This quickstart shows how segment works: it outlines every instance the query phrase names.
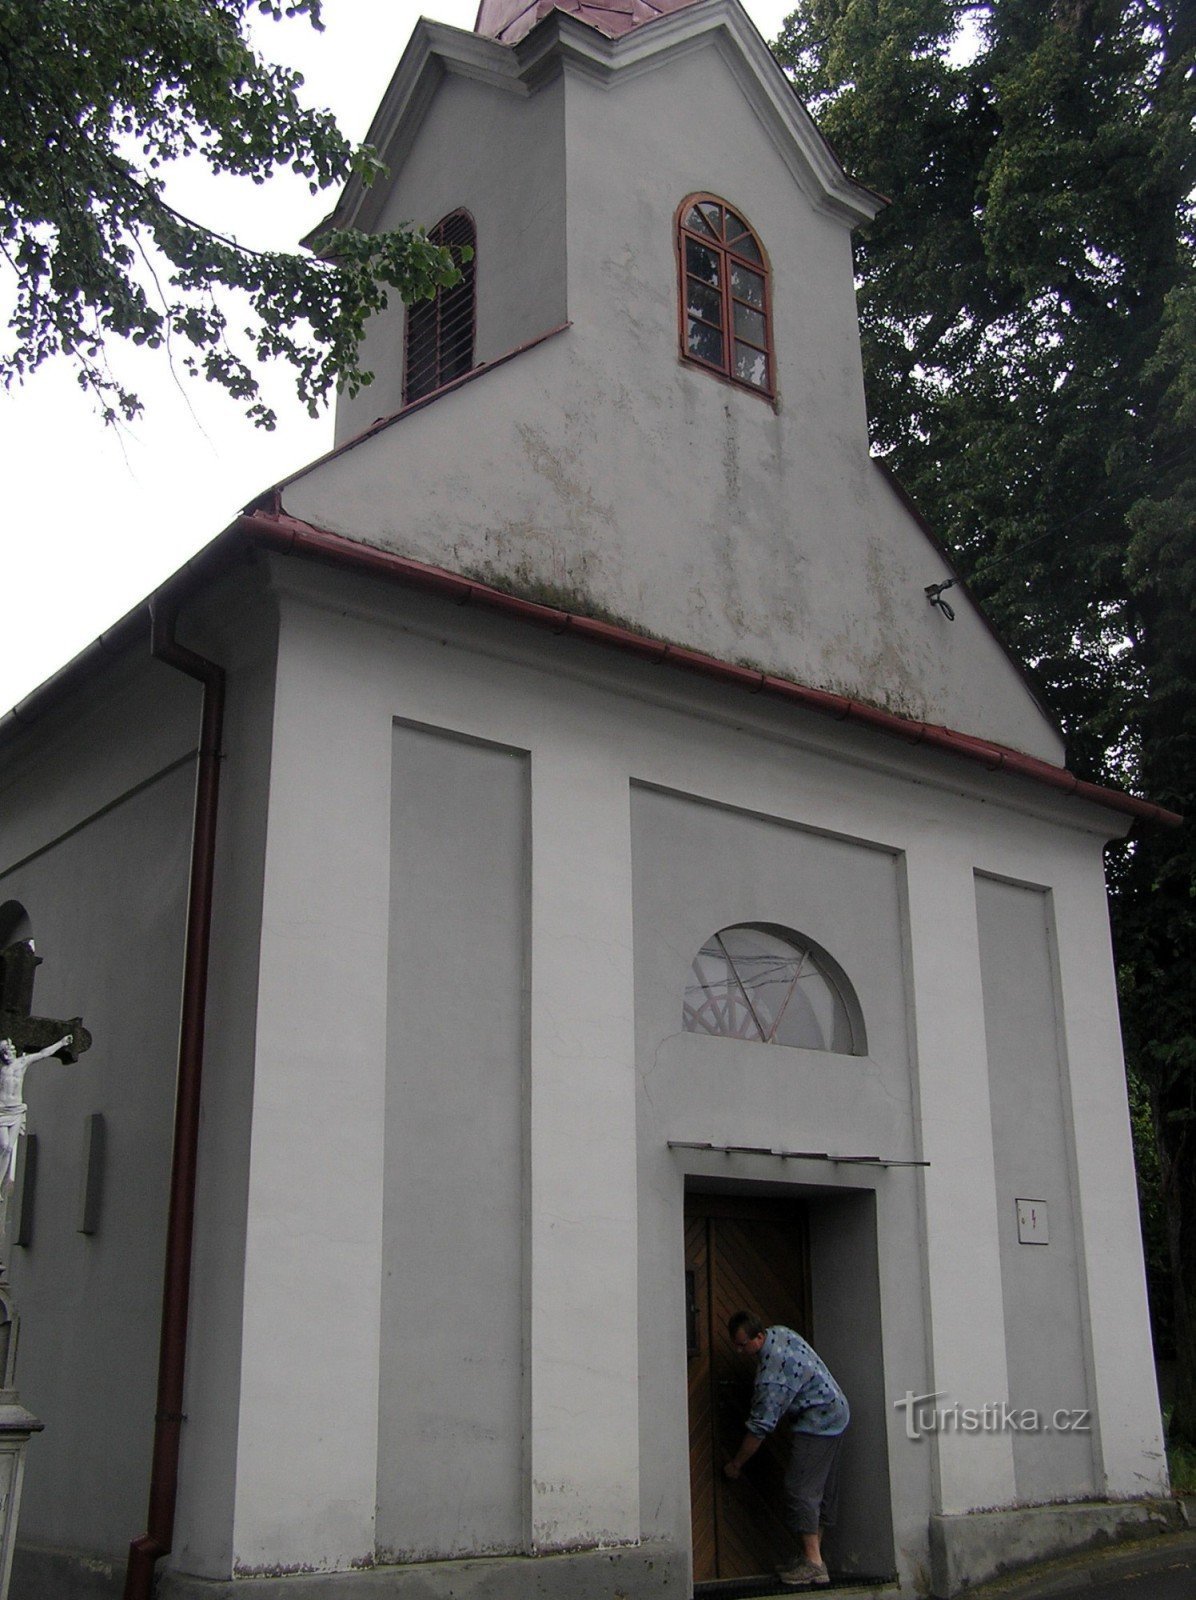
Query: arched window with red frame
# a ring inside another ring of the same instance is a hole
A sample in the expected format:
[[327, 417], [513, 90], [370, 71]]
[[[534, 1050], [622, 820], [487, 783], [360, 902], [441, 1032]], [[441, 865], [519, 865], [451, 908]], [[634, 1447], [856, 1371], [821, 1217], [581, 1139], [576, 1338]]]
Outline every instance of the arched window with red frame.
[[685, 201], [678, 212], [678, 244], [682, 310], [681, 348], [683, 357], [717, 373], [735, 383], [770, 397], [775, 393], [774, 362], [772, 347], [768, 264], [762, 246], [749, 224], [718, 197], [696, 194]]
[[449, 248], [462, 275], [456, 284], [438, 289], [432, 298], [411, 303], [407, 313], [403, 399], [406, 404], [434, 391], [474, 368], [476, 251], [476, 230], [472, 217], [462, 209], [443, 217], [428, 233], [430, 242]]

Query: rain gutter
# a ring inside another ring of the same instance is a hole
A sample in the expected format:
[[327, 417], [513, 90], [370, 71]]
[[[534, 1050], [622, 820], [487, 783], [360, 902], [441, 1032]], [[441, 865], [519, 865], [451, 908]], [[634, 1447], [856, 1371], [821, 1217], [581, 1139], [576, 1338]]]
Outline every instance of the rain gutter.
[[188, 899], [175, 1111], [160, 1338], [157, 1396], [146, 1532], [130, 1543], [124, 1593], [125, 1600], [151, 1600], [156, 1562], [172, 1548], [177, 1494], [185, 1377], [201, 1084], [225, 686], [225, 671], [214, 662], [179, 643], [174, 635], [181, 592], [177, 585], [169, 585], [149, 601], [151, 656], [200, 682], [203, 692]]
[[[900, 716], [843, 695], [806, 686], [657, 639], [622, 626], [517, 597], [493, 586], [311, 526], [285, 513], [275, 489], [176, 573], [163, 590], [183, 596], [229, 565], [248, 546], [304, 557], [435, 595], [622, 652], [651, 665], [667, 665], [840, 720], [867, 727], [912, 745], [921, 745], [1000, 773], [1022, 778], [1136, 819], [1170, 827], [1182, 826], [1183, 816], [1145, 799], [1079, 779], [1067, 769], [1016, 750], [938, 725]], [[134, 609], [0, 719], [0, 748], [86, 682], [94, 670], [148, 636], [153, 597]]]
[[467, 605], [473, 605], [531, 625], [613, 649], [651, 665], [675, 667], [721, 683], [880, 732], [910, 745], [926, 747], [997, 772], [1019, 777], [1134, 818], [1171, 827], [1181, 826], [1183, 817], [1152, 802], [1079, 779], [1067, 769], [1015, 750], [938, 725], [896, 715], [846, 696], [806, 686], [657, 639], [628, 628], [525, 599], [437, 567], [310, 526], [275, 508], [246, 512], [233, 527], [258, 547], [303, 556]]

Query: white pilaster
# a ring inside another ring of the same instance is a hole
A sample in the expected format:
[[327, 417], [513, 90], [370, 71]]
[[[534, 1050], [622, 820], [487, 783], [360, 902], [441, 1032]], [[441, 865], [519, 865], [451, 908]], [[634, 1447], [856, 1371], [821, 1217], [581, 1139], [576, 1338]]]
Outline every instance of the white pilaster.
[[1168, 1484], [1151, 1337], [1105, 886], [1101, 860], [1094, 844], [1090, 871], [1069, 873], [1053, 894], [1063, 1029], [1064, 1092], [1069, 1101], [1074, 1143], [1077, 1230], [1087, 1335], [1091, 1352], [1096, 1463], [1110, 1497], [1167, 1492]]
[[[924, 1158], [930, 1162], [924, 1176], [927, 1316], [931, 1389], [940, 1392], [939, 1407], [980, 1407], [1009, 1400], [992, 1131], [973, 864], [970, 856], [936, 835], [911, 848], [906, 859], [912, 1002], [916, 1028], [916, 1076]], [[951, 1513], [1011, 1503], [1016, 1496], [1011, 1435], [994, 1431], [948, 1431], [934, 1435], [936, 1511]]]
[[625, 767], [568, 735], [534, 754], [532, 768], [532, 937], [530, 1069], [528, 1290], [530, 1538], [536, 1549], [639, 1538], [639, 1506], [635, 1089], [629, 793]]
[[373, 1556], [376, 1479], [388, 920], [389, 819], [391, 744], [389, 723], [335, 644], [333, 618], [284, 604], [274, 722], [262, 919], [247, 1224], [234, 1558], [241, 1572], [305, 1566], [340, 1569]]

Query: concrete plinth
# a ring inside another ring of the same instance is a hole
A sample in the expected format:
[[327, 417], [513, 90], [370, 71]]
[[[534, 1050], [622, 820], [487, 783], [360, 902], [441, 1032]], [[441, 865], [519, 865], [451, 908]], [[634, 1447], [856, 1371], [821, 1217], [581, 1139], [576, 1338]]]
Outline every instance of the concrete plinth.
[[26, 1446], [32, 1433], [41, 1431], [44, 1424], [21, 1404], [13, 1390], [0, 1390], [0, 1600], [7, 1600], [19, 1515]]
[[15, 1552], [12, 1571], [11, 1600], [119, 1600], [124, 1591], [125, 1557], [95, 1555], [36, 1544], [20, 1543]]
[[[633, 1600], [688, 1600], [685, 1554], [669, 1544], [655, 1543], [625, 1549], [591, 1550], [539, 1557], [509, 1557], [394, 1565], [329, 1573], [293, 1573], [216, 1581], [160, 1569], [156, 1600], [608, 1600], [616, 1593]], [[124, 1561], [27, 1544], [17, 1551], [12, 1600], [117, 1600], [123, 1590]]]
[[980, 1583], [1023, 1566], [1121, 1541], [1174, 1531], [1184, 1525], [1177, 1502], [1162, 1498], [1142, 1501], [1075, 1503], [953, 1515], [937, 1515], [930, 1518], [931, 1592], [935, 1600], [950, 1600]]
[[614, 1593], [632, 1600], [688, 1600], [686, 1553], [667, 1543], [652, 1543], [632, 1547], [580, 1551], [539, 1557], [506, 1557], [388, 1566], [339, 1573], [296, 1573], [219, 1582], [165, 1571], [157, 1591], [158, 1600], [241, 1600], [249, 1594], [253, 1600], [609, 1600]]

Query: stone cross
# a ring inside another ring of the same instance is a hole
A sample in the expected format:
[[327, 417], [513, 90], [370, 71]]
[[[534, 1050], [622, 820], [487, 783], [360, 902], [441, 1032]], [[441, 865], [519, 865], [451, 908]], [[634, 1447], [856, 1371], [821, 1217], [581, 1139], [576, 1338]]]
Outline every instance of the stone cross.
[[58, 1059], [73, 1064], [91, 1044], [91, 1037], [78, 1017], [64, 1020], [32, 1015], [34, 976], [43, 958], [36, 955], [31, 939], [10, 944], [0, 952], [0, 1039], [9, 1039], [18, 1055], [40, 1051], [69, 1034], [72, 1042], [57, 1052]]
[[25, 1128], [26, 1106], [22, 1095], [26, 1068], [51, 1056], [72, 1064], [91, 1045], [91, 1037], [78, 1017], [66, 1021], [32, 1014], [34, 975], [41, 962], [29, 940], [12, 943], [0, 951], [0, 1286], [6, 1286], [8, 1269], [8, 1200], [15, 1183], [18, 1139]]
[[12, 1554], [17, 1532], [25, 1452], [31, 1434], [42, 1429], [41, 1421], [21, 1405], [12, 1381], [19, 1321], [8, 1282], [8, 1196], [14, 1182], [18, 1135], [24, 1130], [26, 1107], [22, 1097], [26, 1068], [51, 1056], [72, 1064], [93, 1042], [79, 1018], [63, 1020], [33, 1015], [34, 974], [41, 961], [29, 940], [12, 943], [0, 950], [0, 1246], [4, 1254], [0, 1262], [0, 1600], [7, 1600]]

